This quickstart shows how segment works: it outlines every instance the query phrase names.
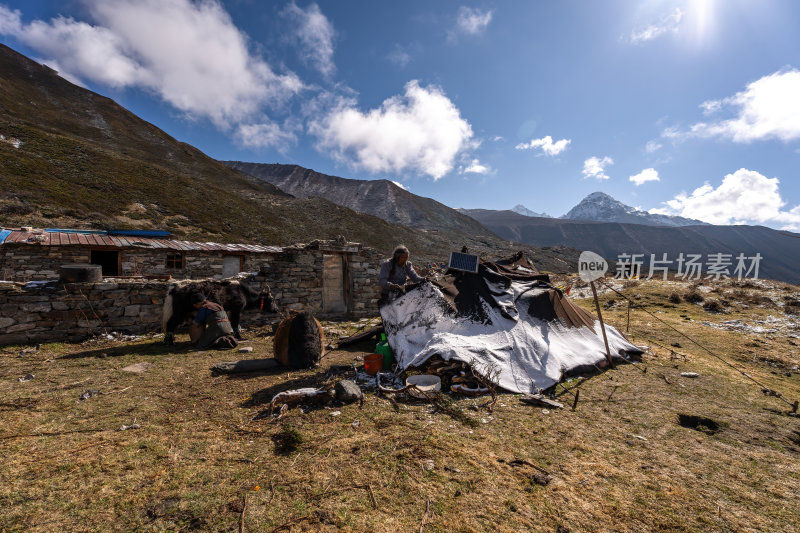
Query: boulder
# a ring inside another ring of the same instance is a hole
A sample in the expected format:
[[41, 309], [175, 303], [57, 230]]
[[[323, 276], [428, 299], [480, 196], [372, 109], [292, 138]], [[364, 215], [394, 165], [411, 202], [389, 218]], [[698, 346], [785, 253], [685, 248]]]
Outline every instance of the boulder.
[[363, 398], [363, 393], [357, 384], [350, 380], [341, 380], [334, 386], [335, 399], [343, 403], [350, 403], [362, 400]]

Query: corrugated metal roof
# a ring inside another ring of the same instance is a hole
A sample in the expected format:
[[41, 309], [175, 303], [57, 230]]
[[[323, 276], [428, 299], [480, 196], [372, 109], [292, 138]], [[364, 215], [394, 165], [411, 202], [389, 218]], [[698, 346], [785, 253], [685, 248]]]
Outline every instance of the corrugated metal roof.
[[8, 232], [4, 241], [0, 241], [0, 244], [19, 243], [46, 246], [64, 246], [69, 245], [97, 247], [102, 246], [120, 248], [161, 249], [184, 251], [218, 251], [230, 253], [278, 253], [282, 251], [281, 247], [250, 244], [229, 244], [210, 242], [198, 242], [174, 240], [136, 236], [120, 236], [97, 233], [71, 232], [64, 230], [57, 232], [48, 232], [41, 230], [25, 231], [21, 229], [8, 229], [2, 228], [2, 234]]

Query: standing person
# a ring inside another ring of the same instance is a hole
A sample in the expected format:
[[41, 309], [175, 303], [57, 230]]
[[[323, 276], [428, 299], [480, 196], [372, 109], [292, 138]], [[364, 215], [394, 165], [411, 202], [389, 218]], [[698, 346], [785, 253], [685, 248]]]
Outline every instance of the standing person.
[[420, 282], [424, 280], [416, 273], [409, 258], [410, 254], [408, 248], [402, 245], [398, 245], [394, 251], [392, 257], [386, 260], [382, 263], [379, 277], [379, 281], [382, 291], [382, 297], [387, 296], [391, 290], [402, 290], [407, 280], [409, 279], [414, 282]]
[[234, 337], [232, 328], [226, 312], [220, 304], [207, 300], [201, 292], [197, 291], [190, 294], [190, 301], [193, 307], [198, 310], [189, 330], [190, 342], [200, 349], [206, 349], [213, 346], [222, 349], [233, 348], [238, 344]]

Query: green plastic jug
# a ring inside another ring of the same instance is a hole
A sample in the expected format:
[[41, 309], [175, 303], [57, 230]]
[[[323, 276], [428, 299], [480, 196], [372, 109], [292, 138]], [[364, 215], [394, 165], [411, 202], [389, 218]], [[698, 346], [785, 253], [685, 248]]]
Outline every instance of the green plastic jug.
[[390, 370], [394, 359], [391, 348], [388, 344], [385, 333], [381, 335], [381, 341], [377, 343], [375, 349], [375, 353], [383, 355], [383, 369], [386, 371]]

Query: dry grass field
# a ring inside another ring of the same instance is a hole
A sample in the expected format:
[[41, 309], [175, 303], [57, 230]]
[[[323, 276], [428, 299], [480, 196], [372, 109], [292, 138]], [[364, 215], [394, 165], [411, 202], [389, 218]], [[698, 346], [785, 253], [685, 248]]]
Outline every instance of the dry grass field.
[[[640, 363], [619, 365], [602, 373], [573, 379], [556, 388], [554, 396], [568, 408], [547, 410], [523, 404], [515, 394], [501, 394], [492, 413], [485, 408], [486, 398], [453, 398], [447, 413], [421, 400], [389, 400], [366, 391], [364, 404], [291, 411], [278, 422], [262, 416], [274, 392], [352, 377], [352, 372], [329, 373], [331, 364], [349, 364], [371, 350], [371, 342], [328, 354], [317, 370], [214, 377], [208, 369], [216, 362], [271, 355], [271, 329], [247, 331], [252, 353], [189, 351], [184, 334], [174, 348], [163, 346], [158, 335], [130, 340], [95, 340], [80, 344], [45, 344], [36, 352], [17, 346], [0, 347], [0, 531], [550, 531], [800, 531], [800, 418], [788, 416], [786, 403], [765, 394], [749, 378], [670, 328], [676, 328], [792, 402], [800, 398], [800, 325], [800, 288], [769, 282], [715, 282], [697, 286], [676, 282], [618, 282], [621, 291], [653, 314], [634, 308], [629, 318], [632, 341], [653, 347]], [[607, 290], [600, 295], [605, 320], [624, 331], [628, 310], [627, 300]], [[330, 337], [356, 331], [357, 324], [325, 324]], [[148, 363], [140, 374], [122, 370], [135, 363]], [[679, 414], [708, 418], [680, 425]], [[575, 390], [581, 391], [576, 409], [571, 410]], [[594, 306], [589, 299], [577, 301], [589, 310]], [[682, 377], [681, 372], [697, 372], [697, 378]]]

